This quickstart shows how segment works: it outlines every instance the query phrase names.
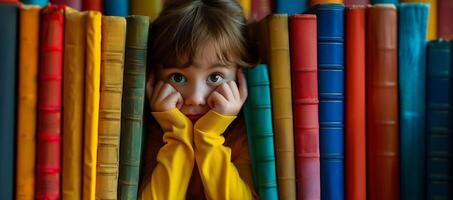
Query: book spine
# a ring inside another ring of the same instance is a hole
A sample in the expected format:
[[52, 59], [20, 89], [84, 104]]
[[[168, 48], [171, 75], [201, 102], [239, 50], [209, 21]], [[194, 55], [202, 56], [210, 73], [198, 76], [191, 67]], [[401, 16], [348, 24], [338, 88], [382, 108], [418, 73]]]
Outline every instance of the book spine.
[[104, 0], [103, 7], [104, 5], [104, 13], [105, 15], [118, 16], [127, 16], [129, 12], [129, 1], [127, 0]]
[[149, 17], [145, 16], [129, 16], [127, 19], [125, 57], [122, 104], [121, 123], [120, 156], [119, 189], [119, 199], [137, 199], [140, 161], [142, 146], [143, 124], [143, 113], [145, 90], [147, 45], [149, 29]]
[[141, 15], [150, 17], [151, 21], [155, 19], [159, 14], [162, 9], [163, 3], [162, 1], [158, 0], [150, 0], [146, 1], [140, 0], [130, 0], [130, 14], [135, 15]]
[[367, 198], [371, 200], [379, 200], [383, 199], [396, 200], [400, 198], [399, 143], [398, 97], [397, 32], [397, 14], [395, 6], [391, 5], [376, 5], [371, 7], [367, 8], [366, 19], [366, 62], [367, 66], [366, 73], [366, 128], [366, 135], [367, 183]]
[[39, 30], [40, 6], [25, 6], [20, 9], [19, 20], [20, 18], [19, 49], [19, 70], [18, 93], [18, 104], [17, 149], [16, 195], [16, 199], [21, 200], [34, 200], [35, 177], [36, 133], [37, 121], [36, 117], [38, 88], [37, 83], [39, 60]]
[[425, 196], [424, 190], [425, 156], [425, 122], [426, 112], [425, 108], [426, 74], [426, 40], [429, 5], [423, 4], [418, 4], [400, 3], [398, 9], [398, 65], [400, 104], [400, 129], [401, 175], [401, 199], [406, 200], [412, 200], [423, 199]]
[[309, 5], [308, 0], [275, 0], [274, 5], [274, 13], [286, 14], [291, 15], [305, 12], [309, 7]]
[[453, 39], [453, 24], [452, 24], [450, 19], [452, 19], [453, 17], [453, 12], [451, 12], [453, 9], [453, 1], [449, 0], [438, 0], [438, 38], [449, 39], [449, 40]]
[[344, 4], [347, 6], [356, 5], [368, 5], [370, 2], [370, 0], [344, 0]]
[[60, 199], [60, 185], [61, 165], [60, 161], [61, 147], [61, 120], [62, 98], [63, 45], [64, 25], [64, 6], [50, 5], [43, 9], [41, 19], [41, 50], [39, 72], [38, 111], [38, 127], [37, 158], [36, 195], [36, 199]]
[[317, 26], [316, 15], [308, 14], [296, 14], [289, 18], [290, 31], [292, 90], [294, 131], [297, 187], [297, 199], [321, 199], [320, 188], [320, 160], [319, 145], [318, 96], [317, 49]]
[[371, 2], [371, 4], [393, 4], [397, 5], [399, 4], [399, 0], [370, 0]]
[[27, 4], [37, 5], [41, 6], [45, 6], [50, 2], [47, 0], [22, 0], [22, 3]]
[[119, 159], [119, 151], [121, 127], [121, 106], [123, 83], [124, 57], [126, 26], [126, 20], [122, 17], [114, 17], [104, 16], [102, 19], [102, 41], [101, 64], [101, 81], [99, 115], [99, 135], [96, 182], [96, 199], [117, 199], [117, 190]]
[[427, 118], [426, 122], [427, 142], [427, 149], [426, 162], [427, 166], [426, 183], [426, 199], [430, 200], [439, 199], [453, 199], [452, 185], [453, 175], [453, 162], [452, 164], [453, 154], [452, 144], [453, 138], [453, 124], [451, 123], [453, 119], [453, 102], [452, 87], [453, 89], [452, 72], [452, 53], [453, 47], [452, 43], [442, 40], [428, 42], [428, 53], [427, 57], [428, 61], [427, 88]]
[[14, 171], [15, 149], [15, 128], [16, 112], [15, 108], [17, 99], [16, 98], [16, 45], [18, 26], [18, 9], [16, 5], [10, 4], [0, 4], [0, 19], [3, 19], [0, 23], [0, 51], [0, 92], [4, 95], [0, 100], [0, 158], [4, 163], [0, 165], [0, 191], [0, 199], [14, 199]]
[[81, 10], [82, 8], [82, 0], [51, 0], [49, 1], [53, 4], [57, 4], [66, 5], [78, 10]]
[[97, 11], [102, 12], [103, 10], [103, 0], [82, 0], [82, 10], [89, 11]]
[[348, 7], [345, 14], [346, 28], [345, 36], [346, 66], [348, 66], [345, 70], [346, 81], [345, 102], [346, 117], [345, 120], [345, 143], [347, 144], [345, 149], [346, 183], [346, 199], [357, 200], [366, 199], [366, 120], [366, 110], [365, 105], [366, 101], [365, 92], [365, 58], [366, 54], [365, 47], [365, 16], [366, 6], [361, 7]]
[[270, 0], [252, 0], [251, 5], [251, 11], [252, 19], [258, 21], [262, 20], [263, 19], [268, 15], [272, 13], [272, 1]]
[[343, 0], [310, 0], [310, 5], [313, 6], [320, 4], [342, 4], [343, 2]]
[[408, 3], [425, 3], [429, 4], [429, 9], [428, 28], [427, 39], [430, 40], [432, 40], [437, 39], [438, 33], [437, 34], [438, 28], [438, 21], [437, 17], [438, 15], [437, 11], [438, 9], [437, 2], [439, 0], [401, 0], [402, 4], [403, 2]]

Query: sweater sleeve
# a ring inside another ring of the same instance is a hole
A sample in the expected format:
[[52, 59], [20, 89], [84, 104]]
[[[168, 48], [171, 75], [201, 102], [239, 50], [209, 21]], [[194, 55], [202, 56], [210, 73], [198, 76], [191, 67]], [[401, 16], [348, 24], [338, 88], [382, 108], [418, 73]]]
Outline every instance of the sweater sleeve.
[[226, 139], [222, 135], [230, 123], [237, 117], [233, 116], [224, 116], [211, 110], [196, 122], [194, 129], [195, 158], [197, 163], [205, 191], [205, 194], [208, 199], [253, 199], [252, 192], [248, 184], [244, 181], [235, 165], [231, 161], [231, 149], [223, 145]]
[[185, 199], [186, 193], [194, 165], [194, 151], [192, 146], [193, 142], [192, 126], [192, 122], [177, 109], [175, 108], [165, 112], [152, 112], [153, 115], [160, 125], [164, 132], [163, 139], [165, 144], [159, 151], [157, 155], [157, 164], [152, 173], [151, 181], [146, 185], [140, 197], [141, 200], [162, 199]]

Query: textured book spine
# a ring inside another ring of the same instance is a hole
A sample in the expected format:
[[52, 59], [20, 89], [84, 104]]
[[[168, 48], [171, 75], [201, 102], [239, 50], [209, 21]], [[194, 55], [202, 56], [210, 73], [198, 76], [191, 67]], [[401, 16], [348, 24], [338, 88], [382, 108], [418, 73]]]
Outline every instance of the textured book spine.
[[427, 57], [428, 61], [427, 88], [427, 118], [426, 122], [427, 140], [427, 154], [426, 195], [426, 199], [430, 200], [439, 199], [453, 199], [452, 187], [453, 175], [452, 171], [453, 147], [452, 143], [453, 139], [453, 124], [451, 123], [453, 119], [453, 97], [452, 93], [453, 81], [452, 79], [453, 71], [452, 53], [453, 47], [452, 43], [443, 40], [429, 41], [428, 48], [428, 53]]
[[104, 16], [102, 19], [102, 39], [101, 62], [101, 83], [99, 112], [99, 132], [96, 183], [96, 199], [117, 199], [117, 193], [118, 171], [119, 165], [119, 151], [121, 127], [121, 106], [123, 83], [124, 57], [126, 30], [126, 20], [122, 17], [112, 17]]
[[80, 10], [82, 9], [82, 0], [51, 0], [49, 1], [53, 4], [57, 4], [66, 5], [75, 9]]
[[385, 199], [392, 200], [396, 200], [400, 198], [399, 144], [398, 102], [398, 99], [397, 30], [397, 14], [395, 6], [391, 5], [378, 5], [367, 8], [366, 19], [366, 62], [367, 66], [366, 73], [366, 135], [367, 183], [367, 198], [371, 200], [380, 200]]
[[128, 16], [127, 21], [124, 74], [124, 81], [122, 102], [120, 152], [119, 192], [118, 199], [137, 199], [140, 162], [142, 146], [143, 122], [143, 113], [145, 89], [147, 44], [149, 29], [149, 17], [145, 16]]
[[291, 15], [305, 12], [309, 7], [309, 5], [308, 0], [275, 0], [274, 3], [274, 13], [286, 14]]
[[40, 45], [41, 50], [39, 72], [38, 111], [38, 127], [37, 158], [36, 195], [36, 199], [60, 199], [60, 185], [61, 165], [60, 161], [61, 147], [61, 120], [62, 98], [63, 45], [64, 27], [64, 6], [51, 5], [43, 8], [41, 19], [41, 41]]
[[31, 4], [35, 5], [44, 6], [48, 4], [50, 2], [47, 0], [23, 0], [21, 1], [25, 4]]
[[346, 25], [345, 36], [345, 51], [346, 55], [345, 60], [347, 68], [345, 70], [346, 81], [345, 102], [346, 117], [345, 120], [345, 145], [346, 187], [346, 199], [353, 200], [359, 200], [366, 199], [366, 129], [365, 82], [365, 20], [366, 6], [347, 7], [345, 14], [345, 21]]
[[291, 57], [291, 71], [293, 106], [293, 115], [295, 148], [297, 191], [297, 199], [321, 199], [320, 188], [320, 165], [318, 108], [319, 103], [318, 96], [317, 49], [317, 24], [316, 15], [308, 14], [296, 14], [289, 18]]
[[13, 188], [14, 182], [15, 137], [16, 103], [16, 44], [18, 24], [18, 9], [16, 5], [10, 4], [0, 4], [0, 19], [3, 19], [0, 23], [0, 83], [0, 91], [3, 95], [0, 99], [0, 159], [4, 162], [0, 166], [0, 199], [14, 199], [14, 194]]
[[82, 8], [83, 10], [92, 11], [97, 11], [102, 12], [103, 10], [103, 0], [82, 0]]
[[342, 4], [343, 2], [343, 0], [310, 0], [310, 5], [313, 6], [319, 4]]
[[318, 56], [319, 106], [320, 142], [321, 170], [321, 195], [322, 199], [344, 199], [344, 102], [344, 5], [340, 4], [320, 4], [312, 8], [317, 17]]
[[411, 200], [424, 199], [425, 195], [424, 191], [425, 155], [425, 118], [426, 112], [425, 108], [426, 72], [426, 40], [428, 16], [429, 7], [425, 4], [400, 3], [398, 9], [398, 65], [400, 108], [400, 129], [401, 175], [401, 200]]
[[370, 2], [370, 0], [344, 0], [344, 4], [347, 6], [356, 5], [368, 5]]
[[130, 10], [132, 15], [141, 15], [150, 17], [151, 20], [154, 20], [159, 14], [162, 8], [163, 4], [162, 0], [146, 0], [148, 1], [140, 0], [130, 0], [130, 6], [131, 6]]
[[65, 33], [63, 81], [63, 133], [62, 180], [62, 198], [66, 200], [77, 200], [82, 199], [82, 163], [83, 157], [82, 153], [83, 145], [83, 124], [84, 102], [85, 62], [86, 25], [86, 13], [79, 12], [68, 8], [65, 12]]
[[18, 93], [18, 105], [17, 146], [16, 199], [19, 200], [34, 200], [35, 174], [36, 136], [37, 112], [37, 83], [39, 60], [39, 30], [40, 6], [25, 6], [20, 9], [19, 20], [20, 29], [19, 38], [19, 70]]
[[[425, 3], [429, 4], [429, 9], [428, 28], [427, 39], [429, 40], [433, 40], [437, 38], [438, 22], [437, 16], [438, 18], [437, 9], [438, 11], [437, 2], [439, 0], [401, 0], [401, 2], [412, 3]], [[452, 11], [451, 9], [450, 12]]]
[[288, 20], [288, 14], [272, 14], [265, 20], [268, 34], [269, 63], [271, 86], [271, 91], [272, 109], [275, 139], [277, 178], [280, 199], [296, 199], [295, 168], [294, 151], [293, 120], [291, 90], [290, 58], [289, 43]]
[[258, 21], [262, 20], [263, 19], [268, 15], [272, 13], [272, 1], [270, 0], [252, 0], [251, 5], [251, 11], [252, 19]]
[[268, 68], [266, 64], [261, 64], [247, 71], [248, 90], [249, 94], [247, 101], [244, 107], [245, 120], [250, 148], [255, 184], [259, 195], [261, 199], [278, 199], [278, 194], [276, 172], [274, 148], [274, 134], [272, 124], [271, 97], [270, 92], [270, 85], [268, 72]]
[[127, 0], [104, 0], [103, 6], [104, 12], [105, 15], [120, 16], [127, 16], [129, 12], [129, 1]]
[[395, 4], [395, 5], [399, 4], [399, 0], [370, 0], [372, 4]]
[[449, 0], [438, 0], [438, 34], [439, 38], [448, 39], [453, 39], [453, 23], [452, 25], [451, 20], [453, 17], [453, 11], [452, 13], [453, 7], [453, 1]]

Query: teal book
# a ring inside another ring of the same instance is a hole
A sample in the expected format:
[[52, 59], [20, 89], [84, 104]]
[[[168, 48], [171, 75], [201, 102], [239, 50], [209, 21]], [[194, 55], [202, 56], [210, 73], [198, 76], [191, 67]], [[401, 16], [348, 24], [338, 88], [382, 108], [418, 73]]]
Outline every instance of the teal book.
[[426, 48], [427, 44], [426, 40], [427, 30], [428, 14], [429, 8], [428, 4], [412, 3], [400, 3], [398, 9], [398, 64], [399, 92], [400, 104], [399, 109], [400, 131], [400, 151], [401, 196], [401, 200], [419, 200], [424, 199], [425, 195], [425, 136], [425, 112], [426, 68]]
[[255, 186], [261, 199], [266, 200], [278, 199], [278, 195], [275, 160], [274, 145], [274, 134], [273, 129], [271, 103], [270, 84], [268, 70], [268, 66], [265, 64], [260, 64], [252, 69], [248, 69], [246, 74], [248, 85], [248, 97], [243, 109], [245, 122], [246, 126], [252, 164], [252, 168]]
[[122, 200], [137, 199], [140, 170], [143, 134], [143, 115], [145, 96], [146, 66], [147, 60], [147, 49], [150, 20], [148, 16], [129, 16], [127, 19], [125, 57], [124, 72], [123, 89], [122, 106], [121, 123], [119, 177], [118, 188], [118, 198]]
[[27, 4], [37, 5], [41, 6], [45, 6], [50, 2], [47, 0], [22, 0], [22, 3]]
[[2, 96], [0, 99], [0, 160], [3, 162], [0, 166], [0, 199], [13, 199], [14, 174], [15, 152], [15, 138], [16, 132], [15, 128], [16, 118], [16, 91], [17, 87], [16, 82], [17, 71], [16, 60], [16, 43], [18, 32], [18, 9], [16, 5], [12, 4], [0, 4], [0, 70], [0, 92]]

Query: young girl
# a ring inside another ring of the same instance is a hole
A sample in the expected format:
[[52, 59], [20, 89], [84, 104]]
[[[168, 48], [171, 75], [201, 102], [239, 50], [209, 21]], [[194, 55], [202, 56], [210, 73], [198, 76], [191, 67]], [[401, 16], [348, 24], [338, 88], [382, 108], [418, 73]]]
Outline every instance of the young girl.
[[241, 7], [233, 0], [174, 0], [166, 3], [162, 12], [152, 25], [150, 47], [150, 76], [147, 86], [147, 93], [152, 114], [155, 120], [151, 122], [150, 127], [159, 125], [161, 130], [149, 129], [145, 159], [140, 188], [140, 196], [141, 200], [154, 199], [247, 199], [257, 198], [253, 185], [246, 132], [241, 118], [237, 117], [247, 97], [247, 87], [245, 77], [241, 68], [253, 66], [258, 61], [252, 47]]

